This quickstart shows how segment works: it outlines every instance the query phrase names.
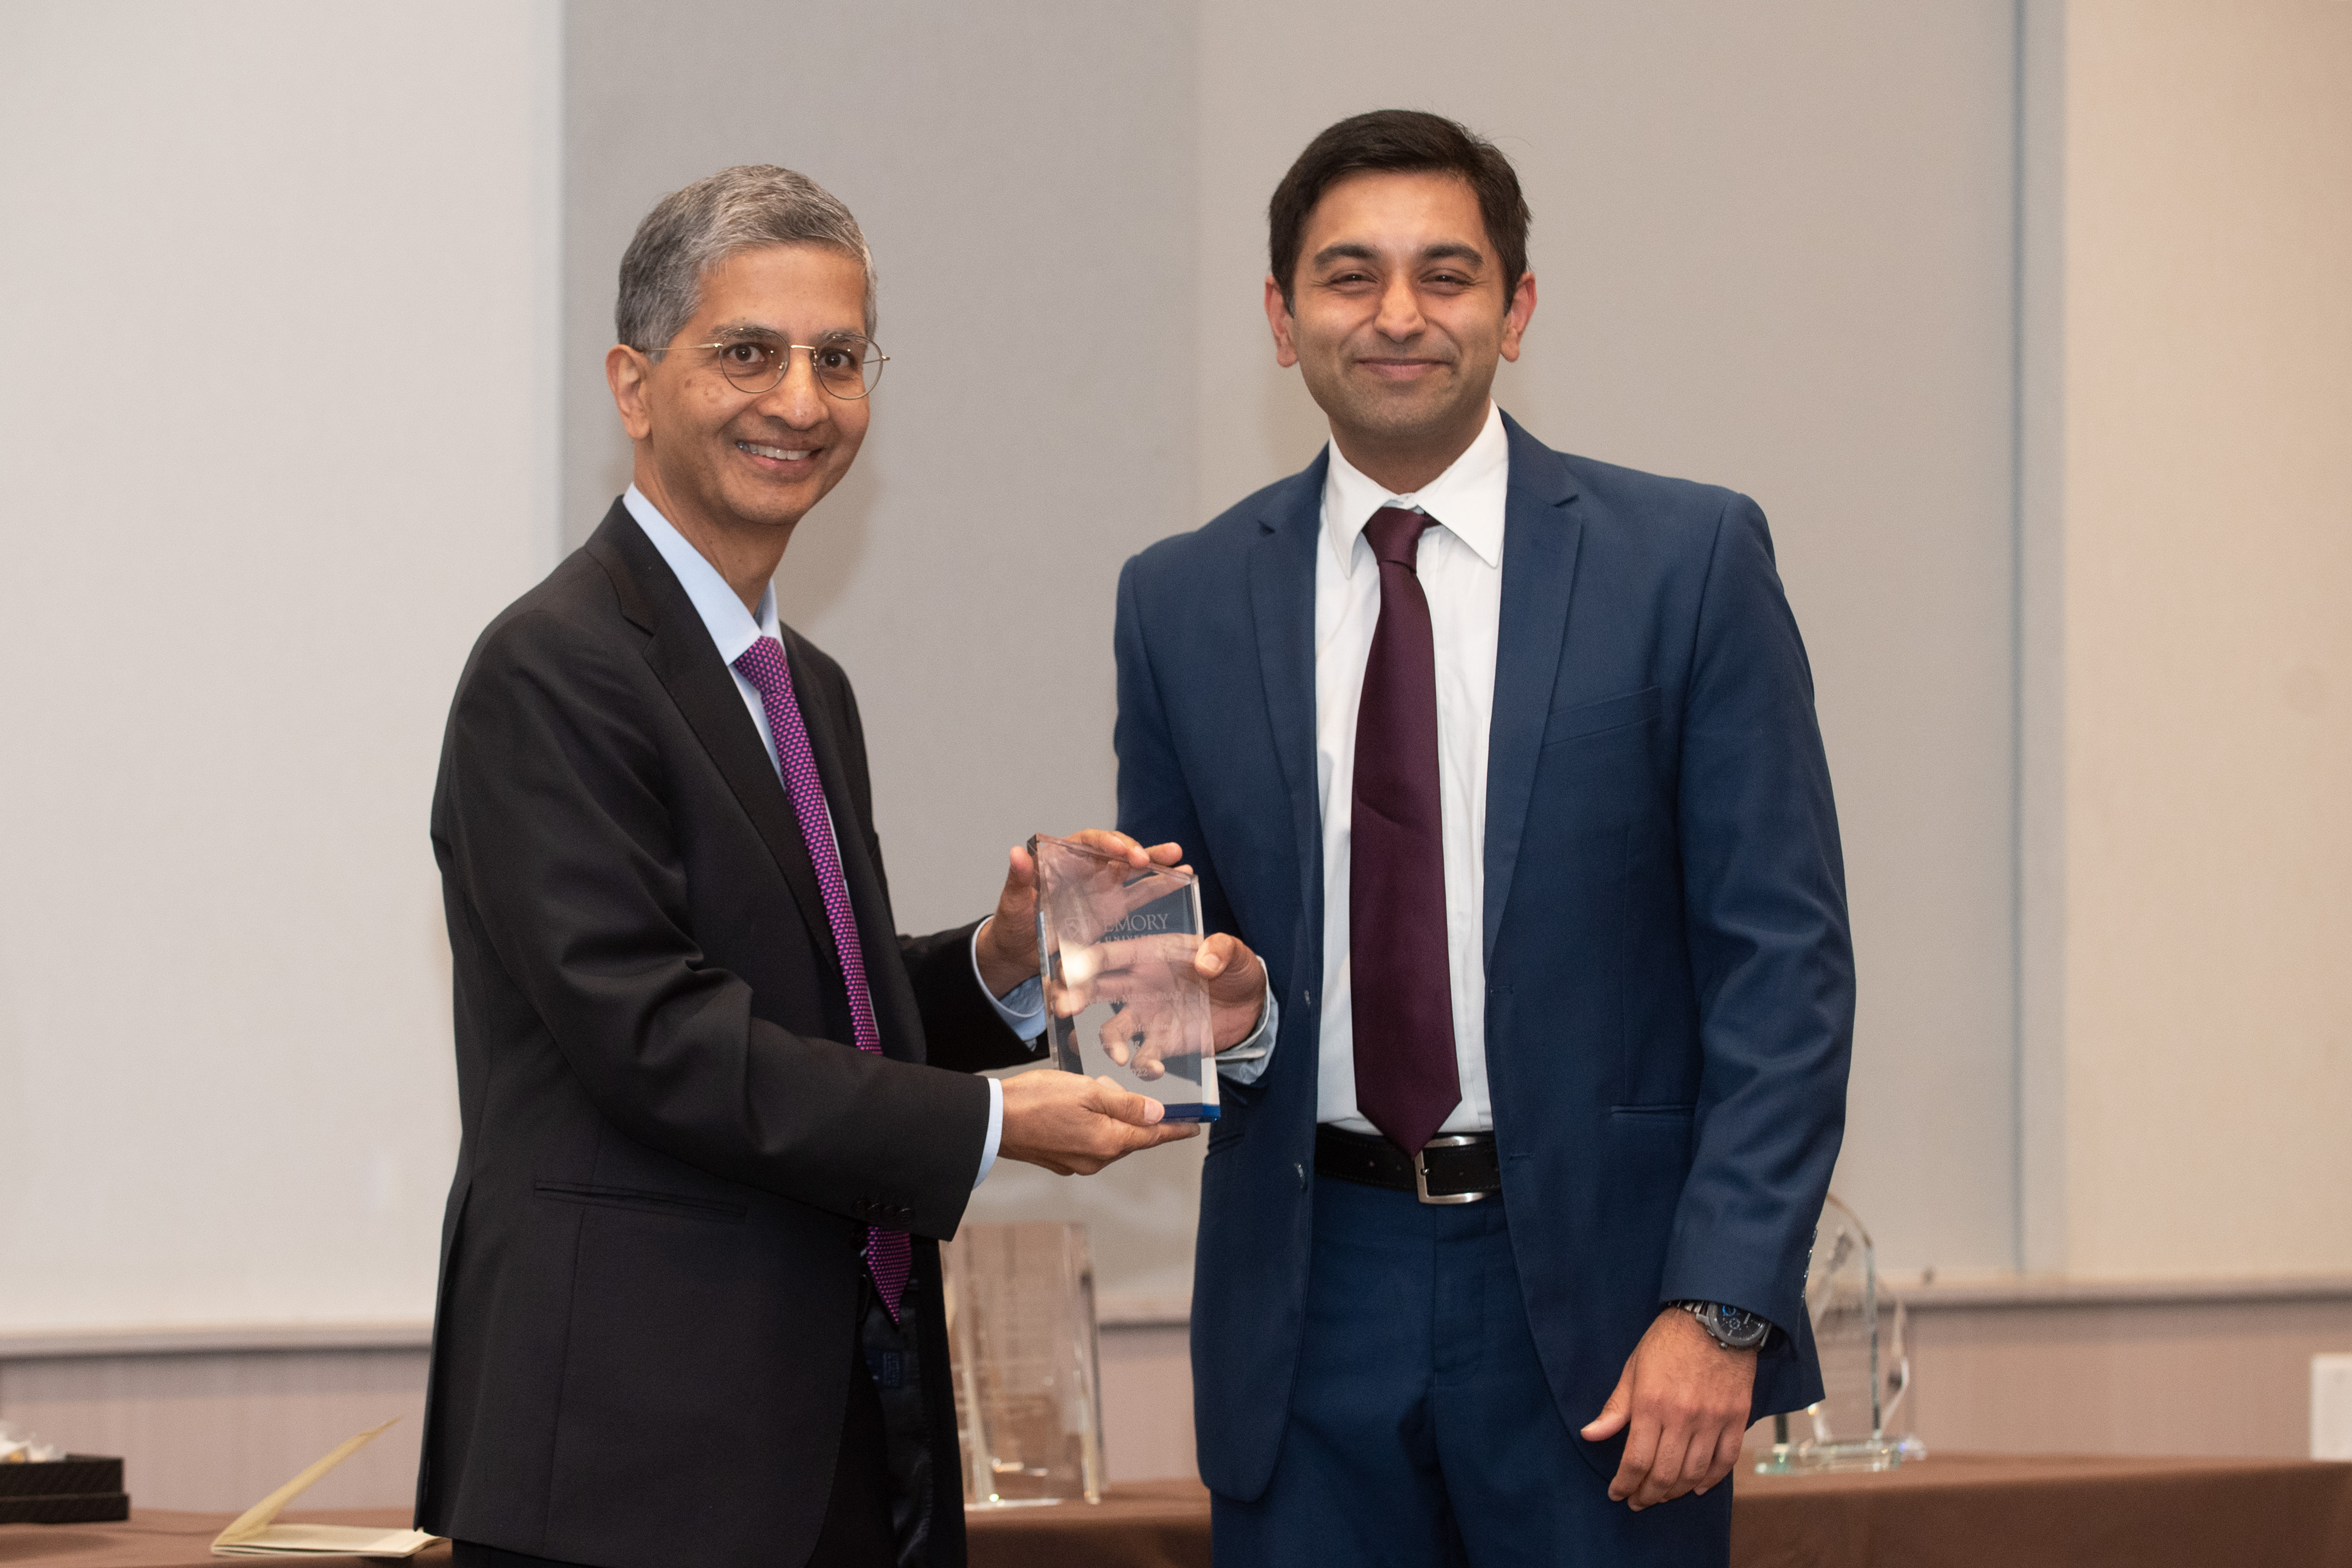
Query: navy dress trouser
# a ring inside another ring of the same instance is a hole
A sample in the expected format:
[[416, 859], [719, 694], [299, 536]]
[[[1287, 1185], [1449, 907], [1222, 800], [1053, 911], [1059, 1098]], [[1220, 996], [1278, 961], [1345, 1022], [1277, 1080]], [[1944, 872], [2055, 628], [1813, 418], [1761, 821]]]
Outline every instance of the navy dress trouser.
[[1637, 1512], [1606, 1497], [1617, 1445], [1585, 1453], [1563, 1419], [1538, 1360], [1513, 1258], [1501, 1195], [1466, 1205], [1424, 1205], [1412, 1194], [1318, 1177], [1303, 1347], [1276, 1468], [1266, 1493], [1252, 1502], [1212, 1498], [1217, 1568], [1401, 1568], [1665, 1564], [1698, 1568], [1728, 1563], [1731, 1485]]

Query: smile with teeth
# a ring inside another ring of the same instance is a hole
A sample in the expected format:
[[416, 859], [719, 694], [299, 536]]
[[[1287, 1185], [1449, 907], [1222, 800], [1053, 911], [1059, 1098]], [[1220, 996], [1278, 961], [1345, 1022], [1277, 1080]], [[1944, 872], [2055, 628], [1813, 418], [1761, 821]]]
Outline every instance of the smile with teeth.
[[735, 444], [739, 449], [754, 456], [780, 461], [794, 461], [814, 456], [814, 449], [790, 450], [772, 446], [747, 441], [739, 440]]

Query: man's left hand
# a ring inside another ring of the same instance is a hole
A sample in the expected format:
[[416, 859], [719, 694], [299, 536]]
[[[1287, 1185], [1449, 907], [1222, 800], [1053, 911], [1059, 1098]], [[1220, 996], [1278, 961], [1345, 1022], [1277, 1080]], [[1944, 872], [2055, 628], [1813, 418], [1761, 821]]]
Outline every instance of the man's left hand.
[[[978, 934], [977, 952], [982, 979], [992, 994], [1002, 998], [1038, 973], [1036, 929], [1036, 874], [1034, 861], [1024, 846], [1010, 849], [1008, 870], [997, 909]], [[1069, 836], [1071, 840], [1141, 869], [1153, 866], [1171, 867], [1180, 863], [1181, 850], [1174, 843], [1145, 847], [1125, 834], [1107, 829], [1084, 829]]]
[[1664, 1309], [1634, 1350], [1603, 1410], [1580, 1434], [1588, 1441], [1600, 1442], [1625, 1429], [1627, 1443], [1608, 1495], [1637, 1510], [1693, 1492], [1703, 1494], [1727, 1477], [1738, 1458], [1749, 1419], [1758, 1352], [1726, 1350], [1685, 1310]]

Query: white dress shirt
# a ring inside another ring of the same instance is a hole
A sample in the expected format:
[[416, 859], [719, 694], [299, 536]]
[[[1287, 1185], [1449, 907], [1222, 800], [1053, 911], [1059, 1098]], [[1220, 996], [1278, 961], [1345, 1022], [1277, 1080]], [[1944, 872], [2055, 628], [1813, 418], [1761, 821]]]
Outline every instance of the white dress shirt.
[[[1354, 1069], [1350, 949], [1351, 817], [1356, 725], [1362, 682], [1381, 606], [1379, 572], [1363, 529], [1375, 512], [1390, 505], [1422, 510], [1435, 520], [1418, 542], [1416, 570], [1430, 608], [1434, 646], [1445, 910], [1454, 1043], [1461, 1099], [1440, 1132], [1491, 1131], [1493, 1121], [1484, 1046], [1483, 865], [1487, 763], [1498, 641], [1509, 447], [1499, 413], [1490, 402], [1487, 421], [1470, 447], [1440, 476], [1414, 494], [1397, 496], [1355, 468], [1332, 444], [1322, 499], [1315, 588], [1316, 748], [1324, 868], [1325, 931], [1318, 1121], [1370, 1135], [1379, 1131], [1358, 1111]], [[1253, 1050], [1220, 1057], [1222, 1068], [1238, 1082], [1253, 1082], [1269, 1064], [1276, 1008], [1271, 998]]]
[[[633, 483], [622, 497], [625, 508], [673, 572], [697, 610], [732, 677], [772, 766], [781, 768], [763, 700], [751, 681], [733, 664], [761, 636], [781, 640], [772, 584], [764, 590], [755, 613], [748, 609], [715, 567], [676, 529]], [[1045, 1027], [1042, 982], [1033, 978], [1002, 999], [989, 993], [979, 973], [976, 930], [971, 951], [974, 978], [1005, 1023], [1023, 1039], [1034, 1039]], [[974, 1187], [986, 1179], [1000, 1149], [1003, 1126], [1003, 1087], [989, 1078], [990, 1107], [988, 1126]], [[839, 847], [827, 805], [825, 828]]]

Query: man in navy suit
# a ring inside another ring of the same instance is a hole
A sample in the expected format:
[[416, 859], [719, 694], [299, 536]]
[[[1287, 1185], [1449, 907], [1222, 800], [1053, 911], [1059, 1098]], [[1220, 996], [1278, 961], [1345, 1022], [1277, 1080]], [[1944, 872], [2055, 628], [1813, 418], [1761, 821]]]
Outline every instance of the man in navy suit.
[[1192, 1336], [1200, 1470], [1213, 1490], [1219, 1564], [1726, 1562], [1732, 1467], [1753, 1418], [1810, 1404], [1822, 1389], [1801, 1292], [1810, 1241], [1841, 1138], [1854, 990], [1838, 835], [1807, 662], [1759, 508], [1743, 495], [1554, 452], [1500, 413], [1488, 395], [1499, 359], [1517, 359], [1537, 300], [1517, 178], [1496, 149], [1436, 115], [1386, 110], [1338, 123], [1310, 143], [1274, 195], [1265, 304], [1279, 363], [1297, 365], [1331, 426], [1331, 446], [1306, 469], [1127, 563], [1117, 618], [1120, 826], [1144, 843], [1178, 840], [1201, 875], [1209, 920], [1264, 957], [1230, 966], [1219, 987], [1265, 986], [1258, 1028], [1220, 1057], [1225, 1100], [1204, 1163]]

